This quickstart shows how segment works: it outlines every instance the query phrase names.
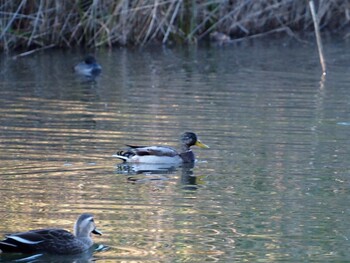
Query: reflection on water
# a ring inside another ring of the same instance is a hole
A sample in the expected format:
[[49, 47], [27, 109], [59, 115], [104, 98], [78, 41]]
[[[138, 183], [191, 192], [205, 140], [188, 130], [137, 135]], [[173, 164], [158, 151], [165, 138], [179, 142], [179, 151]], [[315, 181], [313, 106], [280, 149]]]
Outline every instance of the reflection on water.
[[173, 173], [180, 165], [169, 164], [163, 163], [165, 164], [157, 164], [137, 163], [124, 163], [117, 165], [117, 173], [126, 174], [162, 174]]
[[150, 181], [165, 180], [169, 180], [169, 176], [170, 177], [177, 172], [180, 173], [180, 180], [182, 186], [183, 184], [183, 189], [192, 190], [197, 190], [197, 184], [200, 184], [200, 177], [195, 176], [193, 170], [195, 163], [184, 163], [175, 167], [173, 164], [157, 164], [135, 163], [123, 163], [118, 165], [117, 164], [116, 174], [123, 174], [127, 176], [127, 181], [131, 183], [146, 183]]
[[92, 262], [96, 261], [96, 258], [94, 258], [94, 253], [96, 253], [96, 247], [94, 247], [89, 250], [83, 253], [75, 255], [61, 255], [39, 254], [34, 254], [32, 255], [16, 253], [12, 254], [11, 253], [7, 254], [0, 254], [0, 262], [40, 262], [67, 263]]
[[[111, 249], [92, 254], [93, 260], [100, 261], [224, 262], [241, 261], [258, 262], [345, 261], [349, 260], [349, 197], [347, 187], [349, 183], [348, 158], [350, 150], [349, 139], [349, 84], [347, 45], [340, 42], [324, 45], [330, 57], [327, 77], [324, 83], [320, 83], [320, 71], [317, 53], [313, 46], [304, 46], [284, 40], [246, 43], [224, 48], [211, 47], [133, 51], [122, 50], [100, 51], [98, 58], [104, 73], [94, 82], [81, 82], [70, 69], [83, 54], [52, 51], [15, 60], [3, 57], [1, 61], [0, 102], [0, 234], [44, 227], [58, 227], [70, 230], [77, 215], [86, 212], [94, 213], [96, 223], [104, 235], [93, 240]], [[180, 134], [188, 129], [195, 132], [212, 148], [207, 150], [193, 149], [198, 160], [193, 167], [164, 167], [126, 166], [110, 156], [119, 148], [131, 141], [137, 145], [163, 144], [175, 147]]]

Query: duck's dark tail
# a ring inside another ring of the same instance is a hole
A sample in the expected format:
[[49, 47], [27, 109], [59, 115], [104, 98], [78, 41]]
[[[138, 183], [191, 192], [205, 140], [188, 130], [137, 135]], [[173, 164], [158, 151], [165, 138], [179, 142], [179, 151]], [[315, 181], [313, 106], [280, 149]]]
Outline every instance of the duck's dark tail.
[[14, 244], [7, 243], [4, 241], [0, 241], [0, 254], [3, 253], [19, 252], [18, 251], [18, 249], [16, 245]]
[[133, 154], [135, 153], [133, 153], [129, 151], [118, 151], [117, 153], [112, 155], [112, 157], [115, 157], [124, 161], [125, 162], [127, 162], [129, 158], [130, 158], [135, 155]]
[[12, 238], [7, 238], [4, 240], [0, 241], [0, 254], [3, 253], [31, 253], [35, 251], [35, 248], [36, 244], [42, 242], [40, 241], [34, 242], [30, 240], [27, 240], [21, 237], [14, 236], [12, 240]]

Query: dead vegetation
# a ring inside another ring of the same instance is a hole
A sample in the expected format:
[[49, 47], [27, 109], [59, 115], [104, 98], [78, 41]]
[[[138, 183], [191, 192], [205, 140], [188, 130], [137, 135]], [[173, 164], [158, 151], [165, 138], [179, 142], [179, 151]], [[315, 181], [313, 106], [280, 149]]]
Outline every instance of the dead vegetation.
[[[4, 50], [19, 48], [56, 46], [61, 47], [83, 46], [90, 47], [121, 45], [144, 45], [151, 42], [166, 44], [171, 43], [194, 43], [208, 38], [212, 32], [220, 32], [233, 39], [250, 37], [267, 33], [284, 31], [288, 33], [301, 32], [313, 32], [313, 23], [307, 0], [158, 0], [72, 0], [68, 1], [60, 0], [5, 0], [0, 2], [0, 25], [1, 29], [0, 38], [0, 48]], [[320, 0], [315, 2], [321, 30], [340, 31], [349, 27], [350, 15], [350, 0]]]

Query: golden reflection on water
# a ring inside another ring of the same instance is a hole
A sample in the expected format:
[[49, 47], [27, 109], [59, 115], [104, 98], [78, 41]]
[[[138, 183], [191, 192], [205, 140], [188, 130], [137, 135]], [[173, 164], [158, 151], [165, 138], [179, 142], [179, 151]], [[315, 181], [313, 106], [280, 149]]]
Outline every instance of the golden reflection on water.
[[[180, 253], [184, 258], [193, 253], [212, 255], [220, 254], [217, 249], [203, 250], [203, 245], [186, 244], [194, 235], [200, 238], [201, 234], [194, 232], [193, 223], [174, 219], [183, 217], [187, 218], [198, 213], [193, 207], [193, 202], [197, 202], [197, 198], [191, 192], [183, 202], [181, 194], [177, 193], [180, 176], [177, 172], [167, 175], [167, 179], [151, 181], [146, 184], [129, 184], [125, 175], [119, 176], [113, 172], [115, 160], [96, 164], [77, 162], [70, 164], [63, 163], [59, 166], [57, 161], [44, 161], [39, 164], [32, 161], [24, 161], [10, 171], [3, 168], [1, 172], [1, 184], [3, 189], [0, 193], [0, 197], [3, 202], [1, 213], [6, 215], [2, 220], [4, 226], [11, 226], [0, 231], [13, 232], [46, 227], [60, 227], [71, 230], [77, 215], [84, 212], [93, 212], [98, 228], [105, 234], [101, 237], [94, 237], [95, 242], [109, 246], [110, 250], [96, 254], [97, 258], [122, 257], [150, 260], [171, 260], [175, 253]], [[29, 158], [37, 157], [29, 154]]]
[[[93, 213], [98, 227], [105, 235], [93, 238], [96, 243], [108, 246], [110, 250], [95, 252], [94, 259], [105, 262], [125, 261], [198, 262], [215, 261], [222, 262], [243, 261], [291, 262], [296, 253], [298, 262], [322, 259], [330, 251], [339, 251], [337, 261], [348, 258], [349, 250], [333, 233], [341, 233], [346, 236], [348, 225], [347, 195], [348, 127], [333, 124], [346, 121], [349, 92], [346, 88], [347, 79], [329, 89], [326, 81], [321, 92], [314, 88], [319, 86], [319, 76], [310, 57], [311, 52], [305, 49], [290, 51], [279, 45], [275, 48], [246, 50], [240, 49], [182, 51], [168, 50], [171, 54], [121, 51], [101, 54], [104, 71], [97, 83], [89, 84], [77, 82], [67, 71], [52, 72], [44, 65], [26, 68], [36, 77], [28, 81], [29, 75], [22, 79], [19, 71], [12, 72], [1, 85], [0, 94], [0, 234], [44, 227], [60, 227], [71, 230], [78, 214], [85, 212]], [[126, 144], [163, 144], [178, 148], [178, 136], [185, 130], [195, 131], [203, 142], [211, 146], [208, 150], [194, 148], [198, 161], [192, 168], [177, 167], [160, 172], [143, 167], [134, 167], [130, 170], [119, 167], [120, 161], [110, 157]], [[67, 56], [56, 55], [55, 68], [66, 68]], [[299, 54], [308, 65], [292, 62], [286, 70], [289, 59]], [[46, 53], [37, 56], [50, 65], [52, 58]]]

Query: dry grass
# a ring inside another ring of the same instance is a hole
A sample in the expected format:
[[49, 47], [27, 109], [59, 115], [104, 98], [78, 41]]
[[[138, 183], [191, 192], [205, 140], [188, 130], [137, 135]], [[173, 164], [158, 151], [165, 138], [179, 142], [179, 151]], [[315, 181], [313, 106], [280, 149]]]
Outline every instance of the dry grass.
[[[287, 32], [313, 32], [312, 20], [307, 0], [157, 0], [30, 0], [2, 0], [0, 4], [0, 25], [1, 29], [0, 38], [0, 49], [7, 50], [18, 48], [57, 46], [69, 47], [77, 45], [91, 47], [119, 45], [144, 45], [150, 42], [167, 43], [171, 42], [180, 43], [194, 42], [207, 38], [211, 32], [218, 31], [226, 34], [234, 38], [241, 38], [283, 30]], [[319, 0], [319, 5], [317, 9], [321, 30], [340, 30], [349, 25], [350, 17], [350, 0]]]

